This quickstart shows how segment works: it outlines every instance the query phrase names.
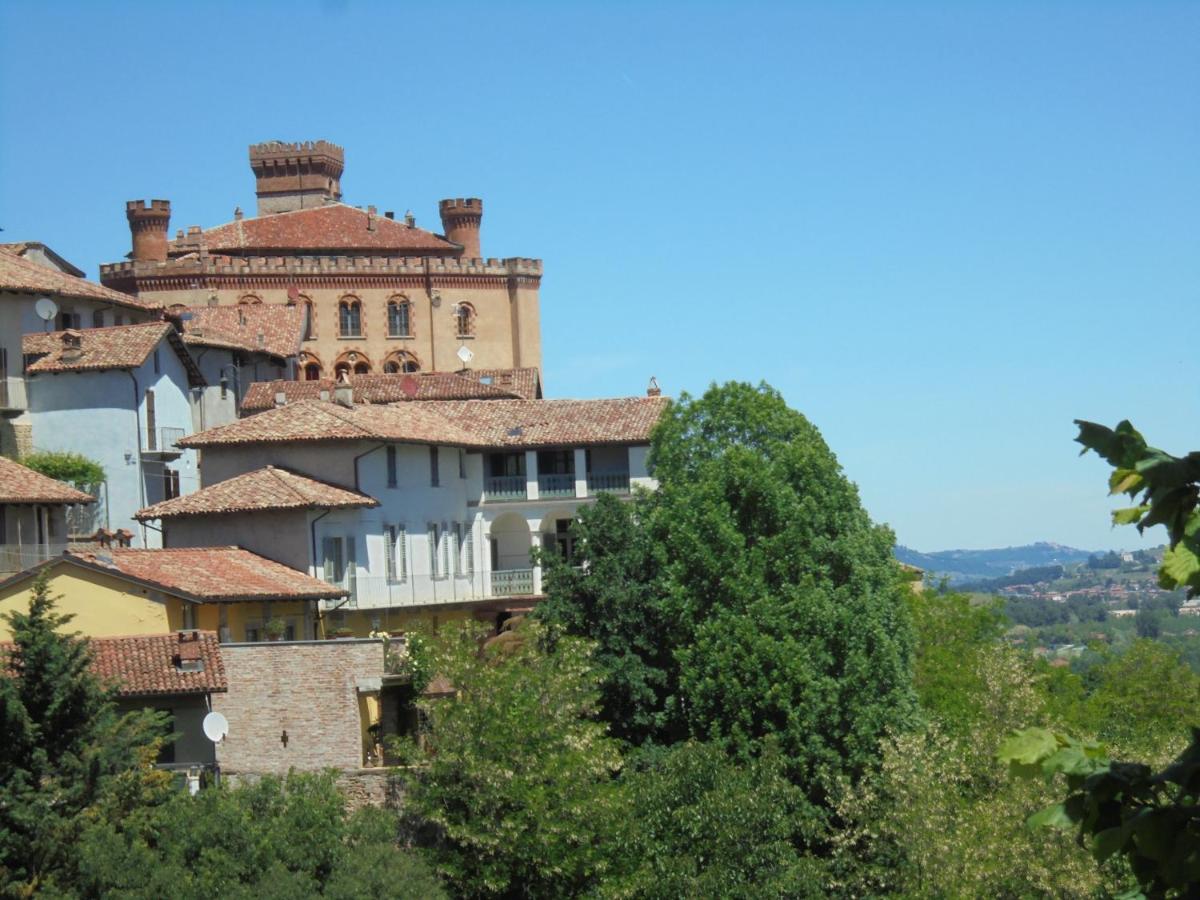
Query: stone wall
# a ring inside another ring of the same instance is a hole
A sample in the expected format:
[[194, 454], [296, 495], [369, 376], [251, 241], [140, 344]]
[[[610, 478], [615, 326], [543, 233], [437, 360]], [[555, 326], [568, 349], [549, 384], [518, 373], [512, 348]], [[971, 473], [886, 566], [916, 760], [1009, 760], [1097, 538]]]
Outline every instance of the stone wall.
[[285, 774], [288, 770], [359, 769], [363, 764], [363, 723], [360, 708], [360, 686], [377, 691], [384, 666], [383, 641], [374, 639], [223, 644], [222, 650], [229, 686], [228, 693], [213, 694], [213, 708], [227, 717], [230, 731], [218, 747], [217, 760], [225, 774], [262, 773]]
[[[348, 808], [354, 810], [369, 805], [399, 810], [403, 808], [405, 796], [402, 773], [397, 769], [378, 768], [349, 770], [338, 772], [336, 786], [345, 797]], [[222, 772], [222, 779], [231, 787], [252, 784], [258, 781], [262, 776], [258, 774]]]
[[19, 459], [31, 452], [33, 448], [32, 431], [32, 426], [29, 422], [17, 423], [9, 419], [0, 418], [0, 455], [12, 459]]

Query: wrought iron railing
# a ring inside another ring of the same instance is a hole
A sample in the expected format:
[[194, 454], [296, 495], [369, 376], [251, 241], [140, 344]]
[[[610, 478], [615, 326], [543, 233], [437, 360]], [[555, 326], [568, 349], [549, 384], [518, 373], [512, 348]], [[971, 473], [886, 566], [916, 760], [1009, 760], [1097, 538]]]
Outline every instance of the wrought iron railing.
[[522, 500], [526, 499], [527, 493], [526, 485], [527, 480], [525, 475], [512, 475], [508, 476], [492, 476], [485, 478], [484, 485], [485, 499], [489, 501]]
[[512, 570], [496, 570], [491, 572], [491, 594], [496, 597], [525, 595], [533, 594], [533, 569], [514, 569]]
[[539, 496], [575, 496], [575, 479], [573, 474], [539, 474], [538, 479]]
[[587, 480], [589, 493], [605, 492], [626, 493], [630, 491], [630, 474], [626, 472], [589, 472]]

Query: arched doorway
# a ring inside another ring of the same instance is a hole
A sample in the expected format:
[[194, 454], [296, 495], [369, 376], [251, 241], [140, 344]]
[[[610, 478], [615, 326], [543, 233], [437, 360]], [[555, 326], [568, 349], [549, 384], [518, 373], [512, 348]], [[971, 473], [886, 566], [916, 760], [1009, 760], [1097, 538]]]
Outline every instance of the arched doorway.
[[533, 566], [531, 561], [532, 535], [528, 522], [517, 513], [507, 512], [502, 514], [492, 522], [488, 531], [488, 545], [490, 556], [490, 596], [498, 597], [527, 595], [534, 592]]

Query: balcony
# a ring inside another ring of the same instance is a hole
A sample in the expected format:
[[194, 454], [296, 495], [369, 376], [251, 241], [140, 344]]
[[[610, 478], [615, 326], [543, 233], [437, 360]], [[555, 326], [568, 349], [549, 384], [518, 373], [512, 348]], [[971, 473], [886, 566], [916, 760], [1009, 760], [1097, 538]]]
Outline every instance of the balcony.
[[484, 499], [490, 502], [525, 500], [527, 496], [526, 484], [527, 480], [525, 475], [508, 475], [504, 476], [492, 476], [484, 478]]
[[538, 483], [539, 497], [575, 497], [575, 476], [571, 473], [563, 474], [539, 474]]
[[157, 461], [169, 461], [177, 459], [183, 454], [183, 449], [177, 446], [178, 442], [186, 436], [186, 430], [182, 428], [163, 427], [147, 432], [147, 445], [142, 454], [146, 458]]
[[5, 575], [17, 573], [33, 567], [53, 557], [61, 556], [67, 545], [63, 543], [52, 543], [48, 544], [0, 544], [0, 575]]
[[602, 492], [622, 494], [628, 494], [630, 490], [630, 478], [628, 470], [621, 472], [589, 472], [587, 478], [589, 496]]
[[534, 591], [534, 575], [533, 568], [527, 569], [497, 570], [491, 572], [491, 596], [497, 597], [533, 595]]

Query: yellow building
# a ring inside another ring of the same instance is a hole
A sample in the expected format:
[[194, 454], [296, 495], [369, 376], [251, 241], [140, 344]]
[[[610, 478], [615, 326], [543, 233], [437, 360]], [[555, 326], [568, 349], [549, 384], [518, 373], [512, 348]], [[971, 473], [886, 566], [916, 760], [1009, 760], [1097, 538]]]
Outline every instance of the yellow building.
[[[71, 551], [0, 582], [0, 613], [27, 610], [33, 580], [42, 569], [49, 569], [50, 595], [57, 598], [57, 611], [74, 616], [67, 628], [90, 637], [102, 637], [157, 634], [190, 629], [214, 630], [223, 642], [252, 642], [270, 639], [301, 640], [325, 637], [317, 613], [319, 601], [346, 596], [346, 591], [238, 547], [213, 547], [148, 550], [123, 548], [84, 553]], [[0, 641], [12, 639], [7, 622], [0, 620]]]

